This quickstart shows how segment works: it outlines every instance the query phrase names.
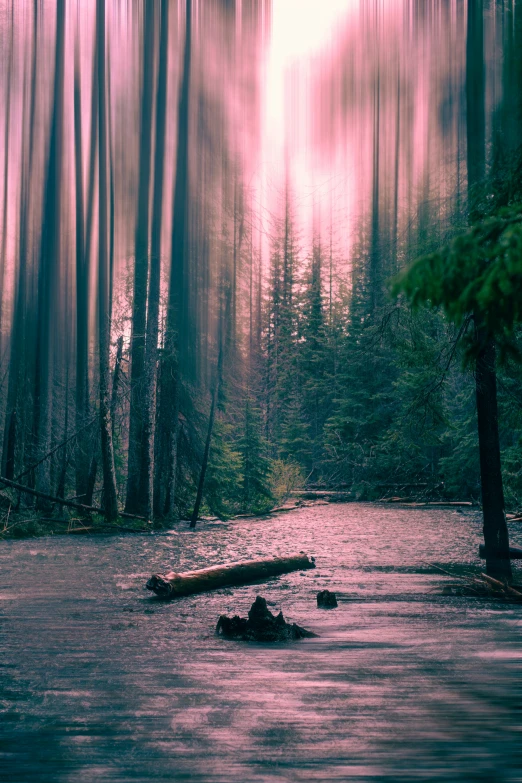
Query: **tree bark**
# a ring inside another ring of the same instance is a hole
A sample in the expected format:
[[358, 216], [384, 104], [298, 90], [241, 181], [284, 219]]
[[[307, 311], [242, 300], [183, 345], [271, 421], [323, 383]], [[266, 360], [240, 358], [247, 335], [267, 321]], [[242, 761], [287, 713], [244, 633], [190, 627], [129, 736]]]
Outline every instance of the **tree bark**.
[[311, 569], [315, 568], [314, 559], [302, 554], [286, 557], [277, 557], [264, 560], [258, 560], [246, 561], [189, 572], [181, 573], [171, 572], [164, 575], [154, 575], [148, 580], [146, 587], [162, 598], [174, 598], [213, 590], [231, 586], [240, 586], [294, 571]]
[[186, 0], [185, 41], [183, 68], [179, 94], [175, 186], [173, 207], [171, 263], [163, 359], [161, 373], [160, 416], [162, 454], [160, 463], [165, 485], [165, 514], [170, 517], [175, 511], [175, 483], [177, 468], [177, 458], [181, 375], [180, 346], [185, 345], [187, 304], [186, 297], [187, 276], [186, 264], [188, 243], [189, 183], [188, 153], [189, 149], [191, 56], [192, 0]]
[[492, 339], [483, 335], [482, 330], [477, 329], [478, 351], [476, 362], [476, 392], [479, 450], [483, 513], [483, 531], [486, 550], [486, 572], [491, 576], [510, 580], [512, 576], [509, 554], [509, 539], [504, 507], [504, 500], [499, 441], [497, 393], [495, 363], [495, 345]]
[[76, 414], [76, 429], [78, 433], [75, 462], [76, 488], [76, 496], [86, 500], [89, 465], [89, 438], [84, 426], [89, 418], [88, 363], [88, 346], [89, 316], [88, 293], [89, 289], [88, 262], [85, 253], [84, 199], [83, 190], [83, 148], [81, 122], [81, 107], [79, 43], [76, 39], [75, 46], [74, 85], [75, 184], [76, 188], [76, 379], [75, 392]]
[[154, 45], [154, 4], [145, 0], [143, 44], [143, 75], [141, 103], [138, 198], [136, 221], [132, 331], [130, 348], [131, 376], [128, 463], [126, 500], [125, 507], [127, 512], [142, 513], [147, 505], [147, 500], [141, 492], [140, 479], [142, 471], [144, 423], [143, 410], [146, 399], [144, 384], [147, 299], [149, 268], [149, 203], [151, 160]]
[[216, 383], [213, 392], [206, 439], [204, 452], [200, 475], [199, 479], [196, 499], [190, 522], [190, 528], [195, 528], [196, 526], [203, 494], [206, 473], [208, 465], [211, 441], [214, 423], [216, 402], [218, 391], [218, 383]]
[[114, 441], [117, 408], [123, 370], [122, 368], [123, 358], [123, 335], [120, 335], [117, 341], [117, 349], [113, 375], [112, 389], [110, 411], [111, 409], [111, 428], [113, 439]]
[[168, 73], [168, 18], [169, 0], [162, 0], [159, 9], [160, 40], [157, 91], [156, 92], [156, 132], [154, 162], [154, 176], [151, 239], [151, 250], [144, 374], [144, 407], [143, 448], [140, 478], [140, 490], [146, 517], [152, 521], [154, 515], [155, 433], [157, 406], [157, 376], [161, 266], [161, 246], [166, 120], [167, 79]]
[[99, 290], [98, 294], [99, 338], [100, 342], [99, 349], [100, 395], [99, 399], [100, 415], [100, 437], [103, 473], [103, 488], [105, 515], [110, 520], [115, 520], [118, 515], [118, 508], [110, 407], [110, 329], [111, 311], [108, 254], [107, 169], [106, 111], [106, 97], [105, 84], [106, 80], [105, 59], [105, 0], [97, 0], [97, 44], [98, 66], [99, 172]]
[[[49, 149], [42, 219], [42, 233], [39, 278], [38, 283], [38, 308], [37, 361], [35, 399], [35, 432], [38, 457], [50, 452], [51, 440], [53, 391], [52, 385], [53, 355], [53, 323], [56, 319], [54, 286], [59, 278], [59, 264], [61, 248], [61, 231], [63, 132], [65, 38], [65, 0], [58, 0], [56, 7], [56, 34], [53, 100]], [[37, 488], [43, 493], [49, 493], [51, 484], [51, 461], [45, 460], [40, 463], [36, 473]]]

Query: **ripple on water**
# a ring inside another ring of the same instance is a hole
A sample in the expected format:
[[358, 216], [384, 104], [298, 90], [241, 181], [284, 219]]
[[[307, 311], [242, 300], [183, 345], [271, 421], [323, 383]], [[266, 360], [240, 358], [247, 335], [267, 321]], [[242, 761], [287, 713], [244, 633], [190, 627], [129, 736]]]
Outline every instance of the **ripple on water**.
[[[448, 579], [428, 563], [450, 570], [458, 565], [475, 566], [482, 522], [473, 510], [457, 515], [450, 510], [404, 509], [358, 504], [309, 507], [274, 518], [203, 524], [192, 533], [181, 527], [166, 534], [75, 539], [66, 537], [2, 543], [0, 552], [1, 648], [0, 704], [6, 717], [0, 729], [0, 780], [24, 783], [52, 780], [114, 781], [187, 780], [209, 783], [240, 781], [421, 780], [521, 780], [522, 684], [519, 608], [429, 593]], [[170, 569], [185, 570], [246, 558], [288, 554], [303, 550], [316, 556], [317, 570], [286, 575], [266, 583], [190, 597], [168, 604], [153, 599], [142, 587], [149, 573]], [[320, 635], [289, 646], [230, 643], [213, 635], [217, 617], [224, 612], [245, 614], [257, 593], [265, 596], [272, 608]], [[329, 613], [316, 608], [315, 594], [325, 586], [337, 593], [340, 607]], [[522, 543], [522, 530], [514, 529], [513, 543]]]

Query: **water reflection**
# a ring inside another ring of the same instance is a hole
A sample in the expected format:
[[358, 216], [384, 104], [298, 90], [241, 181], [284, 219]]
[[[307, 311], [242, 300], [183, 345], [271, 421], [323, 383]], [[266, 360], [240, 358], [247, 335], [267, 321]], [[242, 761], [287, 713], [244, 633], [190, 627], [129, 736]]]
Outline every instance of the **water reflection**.
[[[411, 510], [355, 504], [310, 507], [288, 514], [285, 519], [245, 520], [206, 526], [192, 534], [182, 526], [163, 536], [71, 537], [5, 543], [0, 554], [3, 578], [1, 587], [3, 667], [1, 701], [7, 708], [0, 731], [0, 747], [4, 755], [0, 778], [11, 783], [69, 780], [72, 775], [90, 781], [149, 781], [152, 762], [156, 778], [220, 782], [233, 779], [264, 781], [273, 777], [288, 780], [482, 780], [517, 781], [520, 768], [520, 622], [518, 606], [440, 594], [442, 585], [452, 579], [423, 564], [436, 555], [438, 566], [450, 571], [459, 563], [473, 569], [482, 524], [476, 512], [453, 515], [444, 510]], [[285, 575], [266, 584], [221, 591], [165, 604], [149, 598], [142, 586], [150, 573], [175, 565], [183, 570], [248, 557], [288, 554], [297, 547], [316, 554], [317, 570]], [[290, 619], [313, 629], [320, 637], [288, 646], [228, 643], [212, 633], [219, 614], [245, 612], [259, 592]], [[317, 609], [315, 595], [324, 587], [338, 592], [339, 608], [330, 613]], [[33, 573], [38, 563], [39, 585], [20, 580], [20, 575]], [[513, 524], [513, 543], [519, 543], [521, 534]]]

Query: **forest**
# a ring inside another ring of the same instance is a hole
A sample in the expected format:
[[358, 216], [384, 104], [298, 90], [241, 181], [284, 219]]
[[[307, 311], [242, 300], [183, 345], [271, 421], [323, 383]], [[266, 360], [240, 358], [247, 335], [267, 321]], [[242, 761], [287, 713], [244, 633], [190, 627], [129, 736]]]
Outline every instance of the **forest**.
[[0, 0], [0, 780], [10, 783], [311, 782], [521, 783], [522, 632], [522, 0]]
[[[400, 276], [417, 258], [431, 255], [506, 208], [517, 233], [522, 109], [521, 20], [512, 3], [470, 0], [467, 19], [452, 20], [452, 3], [439, 3], [440, 20], [434, 28], [431, 10], [417, 5], [395, 38], [384, 35], [378, 4], [366, 3], [369, 53], [363, 62], [349, 27], [310, 88], [315, 106], [308, 133], [318, 150], [317, 171], [344, 170], [303, 196], [299, 143], [277, 138], [277, 170], [268, 166], [261, 139], [272, 111], [261, 103], [271, 4], [264, 0], [241, 5], [215, 1], [204, 14], [190, 2], [56, 3], [55, 14], [38, 2], [5, 0], [2, 31], [3, 99], [0, 283], [1, 290], [0, 405], [4, 513], [23, 511], [24, 522], [3, 528], [18, 536], [57, 528], [54, 518], [81, 513], [73, 504], [98, 509], [109, 523], [124, 515], [162, 528], [175, 520], [265, 513], [304, 488], [340, 490], [353, 499], [481, 500], [473, 353], [475, 318], [472, 304], [457, 314], [428, 292], [423, 304]], [[497, 375], [500, 440], [506, 507], [513, 513], [522, 508], [522, 406], [517, 302], [520, 256], [515, 254], [508, 282], [489, 293], [517, 311], [509, 323], [501, 322]], [[405, 41], [424, 56], [417, 72], [408, 68]], [[350, 138], [351, 159], [336, 163], [343, 136]], [[69, 500], [71, 507], [57, 506], [50, 498]], [[418, 126], [426, 136], [414, 146]]]

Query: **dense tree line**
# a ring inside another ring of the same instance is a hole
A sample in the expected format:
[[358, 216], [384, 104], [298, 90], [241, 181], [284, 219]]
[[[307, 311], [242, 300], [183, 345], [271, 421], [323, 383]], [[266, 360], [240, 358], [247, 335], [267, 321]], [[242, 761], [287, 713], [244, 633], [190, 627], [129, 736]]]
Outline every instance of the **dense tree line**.
[[[201, 510], [220, 516], [269, 510], [298, 485], [342, 487], [359, 499], [409, 495], [480, 500], [480, 475], [469, 347], [473, 326], [469, 317], [454, 318], [431, 293], [426, 299], [442, 307], [413, 309], [405, 298], [391, 299], [389, 282], [404, 267], [518, 201], [518, 148], [521, 138], [521, 21], [512, 2], [503, 2], [502, 99], [491, 112], [485, 104], [484, 9], [480, 0], [468, 1], [464, 95], [450, 118], [441, 118], [442, 133], [459, 139], [445, 176], [456, 186], [437, 185], [413, 172], [406, 124], [412, 91], [400, 67], [386, 72], [377, 52], [368, 90], [361, 96], [347, 92], [347, 113], [361, 100], [372, 131], [367, 196], [351, 227], [352, 240], [347, 253], [342, 220], [318, 206], [312, 229], [304, 225], [290, 171], [274, 192], [269, 216], [257, 214], [247, 157], [233, 141], [234, 102], [213, 89], [211, 69], [205, 73], [206, 48], [216, 35], [225, 58], [221, 68], [256, 121], [257, 63], [251, 51], [269, 17], [269, 4], [259, 0], [240, 14], [234, 3], [213, 1], [208, 18], [194, 12], [192, 0], [174, 5], [167, 0], [135, 3], [133, 82], [137, 98], [128, 114], [112, 71], [110, 27], [118, 23], [105, 0], [96, 0], [91, 50], [81, 40], [80, 20], [62, 1], [55, 10], [52, 86], [41, 86], [38, 68], [45, 46], [37, 0], [32, 5], [30, 43], [16, 62], [23, 87], [17, 111], [21, 121], [20, 174], [12, 207], [3, 193], [1, 278], [5, 279], [7, 211], [19, 237], [13, 245], [12, 284], [2, 290], [2, 476], [37, 493], [15, 493], [15, 501], [49, 514], [51, 495], [101, 510], [110, 521], [122, 513], [163, 524], [183, 516], [195, 523]], [[522, 507], [522, 420], [516, 315], [498, 367], [500, 441], [508, 507]], [[4, 174], [9, 178], [10, 110], [6, 103]], [[123, 170], [121, 141], [126, 134], [134, 169]], [[14, 53], [8, 49], [6, 99], [10, 96]], [[66, 57], [73, 58], [72, 79], [66, 78]], [[249, 74], [232, 81], [239, 62]], [[137, 129], [133, 136], [127, 128], [131, 114]], [[36, 138], [39, 123], [47, 130]]]

